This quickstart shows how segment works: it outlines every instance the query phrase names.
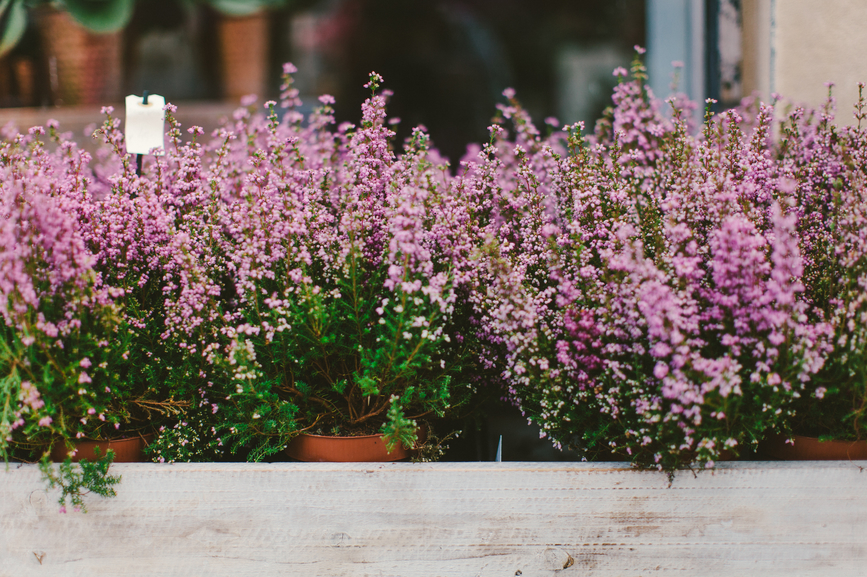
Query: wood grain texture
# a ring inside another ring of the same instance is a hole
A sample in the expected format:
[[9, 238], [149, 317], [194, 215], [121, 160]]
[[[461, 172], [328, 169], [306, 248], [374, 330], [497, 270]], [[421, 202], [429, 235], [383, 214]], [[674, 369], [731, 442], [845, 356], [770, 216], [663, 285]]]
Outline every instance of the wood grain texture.
[[714, 472], [678, 473], [670, 487], [665, 474], [635, 471], [619, 464], [469, 463], [409, 464], [120, 464], [111, 468], [124, 476], [116, 499], [89, 499], [89, 513], [58, 513], [55, 493], [46, 494], [35, 465], [10, 465], [0, 476], [0, 577], [121, 575], [128, 576], [422, 576], [632, 576], [665, 575], [702, 576], [864, 576], [867, 570], [867, 462], [757, 463], [721, 463]]

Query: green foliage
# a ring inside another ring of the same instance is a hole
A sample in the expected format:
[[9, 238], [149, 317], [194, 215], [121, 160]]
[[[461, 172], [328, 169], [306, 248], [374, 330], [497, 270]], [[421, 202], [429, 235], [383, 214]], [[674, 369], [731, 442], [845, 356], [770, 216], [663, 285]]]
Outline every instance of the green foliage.
[[0, 0], [0, 58], [14, 48], [22, 37], [26, 29], [27, 19], [27, 10], [23, 0]]
[[97, 33], [111, 33], [122, 29], [128, 24], [133, 15], [135, 0], [60, 0], [56, 5], [61, 9], [67, 11], [74, 20], [86, 28]]
[[73, 19], [82, 26], [95, 33], [111, 33], [123, 29], [131, 20], [136, 0], [0, 0], [0, 58], [11, 50], [21, 39], [27, 27], [28, 9], [46, 5], [68, 12]]
[[440, 459], [448, 448], [448, 442], [456, 438], [460, 435], [457, 431], [453, 431], [441, 437], [435, 434], [434, 430], [428, 429], [426, 438], [418, 447], [416, 456], [412, 458], [412, 461], [417, 463], [434, 462]]
[[183, 420], [177, 422], [172, 426], [164, 426], [160, 428], [158, 437], [144, 449], [145, 454], [152, 460], [156, 462], [204, 462], [213, 461], [222, 457], [222, 442], [218, 435], [218, 431], [210, 425], [210, 411], [193, 410], [185, 412]]
[[49, 490], [59, 488], [61, 492], [58, 502], [61, 512], [66, 512], [66, 506], [69, 502], [77, 510], [86, 511], [84, 496], [91, 493], [103, 497], [115, 497], [116, 493], [114, 488], [121, 480], [121, 476], [114, 476], [107, 474], [114, 457], [114, 451], [108, 450], [104, 456], [100, 458], [99, 453], [99, 448], [93, 449], [98, 460], [91, 462], [83, 458], [77, 465], [72, 463], [70, 456], [56, 467], [44, 456], [39, 465], [42, 475], [43, 481], [47, 483]]
[[279, 8], [286, 4], [286, 0], [204, 0], [222, 14], [229, 16], [246, 16], [254, 14], [262, 10], [270, 10]]
[[[416, 439], [415, 417], [440, 414], [467, 401], [464, 394], [456, 394], [453, 381], [470, 354], [464, 346], [454, 346], [447, 334], [436, 336], [412, 323], [422, 318], [431, 326], [436, 326], [442, 314], [436, 304], [395, 289], [387, 303], [382, 303], [383, 270], [367, 273], [367, 282], [358, 283], [360, 259], [350, 254], [343, 274], [317, 292], [300, 293], [284, 300], [285, 306], [270, 308], [264, 301], [280, 287], [270, 286], [259, 292], [257, 304], [245, 308], [247, 326], [288, 327], [274, 332], [259, 331], [237, 336], [227, 357], [220, 364], [231, 377], [234, 390], [230, 402], [222, 404], [233, 452], [244, 446], [252, 447], [250, 458], [256, 460], [281, 449], [302, 430], [348, 434], [381, 431], [391, 437], [391, 447], [398, 442], [410, 447]], [[375, 313], [379, 303], [382, 316]]]
[[388, 411], [387, 420], [382, 426], [382, 430], [387, 440], [387, 448], [390, 453], [400, 444], [407, 448], [411, 448], [415, 444], [418, 439], [417, 428], [417, 423], [413, 420], [406, 418], [402, 410], [397, 396], [391, 397], [391, 405]]
[[64, 439], [76, 438], [79, 434], [92, 438], [100, 437], [99, 430], [121, 422], [128, 410], [124, 402], [130, 397], [127, 385], [112, 368], [120, 358], [127, 343], [115, 333], [117, 319], [115, 309], [103, 307], [97, 307], [89, 311], [82, 309], [79, 314], [80, 324], [68, 332], [62, 341], [46, 338], [35, 328], [36, 312], [32, 310], [17, 328], [0, 322], [0, 444], [0, 456], [9, 459], [9, 443], [30, 446], [46, 442], [58, 436]]

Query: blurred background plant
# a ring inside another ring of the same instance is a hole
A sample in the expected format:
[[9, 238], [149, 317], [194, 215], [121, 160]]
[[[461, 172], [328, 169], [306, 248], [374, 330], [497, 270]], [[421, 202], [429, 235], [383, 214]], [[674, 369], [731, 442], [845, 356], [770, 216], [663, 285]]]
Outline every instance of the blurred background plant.
[[[31, 42], [31, 46], [38, 44], [41, 52], [45, 57], [45, 66], [51, 91], [59, 101], [74, 104], [117, 100], [120, 95], [122, 64], [121, 30], [129, 24], [134, 12], [135, 0], [6, 0], [0, 6], [0, 55], [12, 51], [28, 30], [28, 25], [33, 22], [40, 42]], [[32, 84], [33, 78], [22, 81]], [[28, 76], [27, 72], [22, 70], [21, 75]], [[34, 74], [31, 63], [30, 77]]]
[[4, 0], [0, 5], [0, 20], [3, 24], [3, 30], [0, 34], [0, 56], [4, 55], [20, 41], [27, 28], [29, 10], [39, 8], [49, 8], [68, 13], [74, 21], [88, 30], [98, 33], [110, 33], [119, 31], [129, 24], [133, 14], [135, 0]]
[[[523, 0], [487, 1], [440, 0], [414, 4], [394, 0], [150, 0], [131, 4], [133, 15], [121, 32], [95, 34], [96, 27], [88, 30], [87, 40], [66, 43], [63, 53], [90, 53], [87, 44], [107, 43], [110, 36], [112, 47], [100, 51], [111, 56], [95, 69], [109, 69], [108, 80], [79, 73], [84, 78], [74, 90], [65, 88], [63, 54], [41, 33], [40, 10], [10, 0], [6, 17], [11, 37], [23, 33], [17, 46], [0, 60], [0, 105], [35, 106], [118, 103], [121, 95], [143, 90], [165, 95], [174, 103], [192, 100], [237, 103], [242, 95], [254, 93], [263, 99], [276, 98], [280, 64], [292, 60], [301, 70], [297, 79], [305, 114], [311, 113], [316, 97], [324, 92], [347, 104], [339, 108], [337, 122], [352, 120], [350, 111], [366, 97], [360, 88], [371, 69], [389, 78], [396, 96], [390, 104], [394, 116], [404, 121], [395, 126], [398, 143], [410, 135], [416, 124], [425, 124], [441, 151], [451, 158], [461, 157], [467, 144], [485, 138], [484, 129], [499, 94], [506, 86], [516, 86], [533, 114], [540, 118], [553, 115], [592, 122], [604, 107], [613, 79], [609, 71], [628, 62], [630, 46], [645, 41], [644, 0], [590, 1], [545, 0], [541, 6]], [[11, 34], [11, 23], [19, 22], [16, 35]], [[96, 61], [95, 57], [76, 57], [80, 60]]]

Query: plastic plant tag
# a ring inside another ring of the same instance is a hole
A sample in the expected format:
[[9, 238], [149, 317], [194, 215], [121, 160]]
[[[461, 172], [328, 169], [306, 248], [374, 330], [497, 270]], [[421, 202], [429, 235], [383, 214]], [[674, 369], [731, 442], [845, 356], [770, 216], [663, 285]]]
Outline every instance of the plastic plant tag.
[[132, 95], [126, 96], [125, 101], [126, 112], [125, 131], [126, 148], [128, 153], [164, 155], [164, 112], [165, 100], [163, 96], [152, 94], [148, 96], [148, 103], [144, 105], [142, 96]]

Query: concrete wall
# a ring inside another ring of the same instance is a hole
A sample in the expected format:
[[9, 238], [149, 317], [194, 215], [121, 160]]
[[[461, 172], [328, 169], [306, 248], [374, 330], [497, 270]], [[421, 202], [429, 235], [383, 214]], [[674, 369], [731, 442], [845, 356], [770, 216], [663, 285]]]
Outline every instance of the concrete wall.
[[705, 97], [704, 58], [704, 0], [647, 0], [646, 6], [647, 22], [647, 64], [651, 89], [658, 98], [665, 99], [671, 92], [670, 88], [674, 69], [671, 62], [678, 61], [684, 64], [678, 84], [678, 90], [687, 93], [692, 100], [702, 103]]
[[743, 0], [744, 60], [744, 86], [746, 95], [757, 89], [765, 99], [773, 91], [796, 103], [818, 107], [823, 103], [827, 94], [826, 82], [834, 82], [838, 108], [838, 122], [853, 123], [852, 108], [858, 97], [857, 82], [867, 82], [867, 0]]

